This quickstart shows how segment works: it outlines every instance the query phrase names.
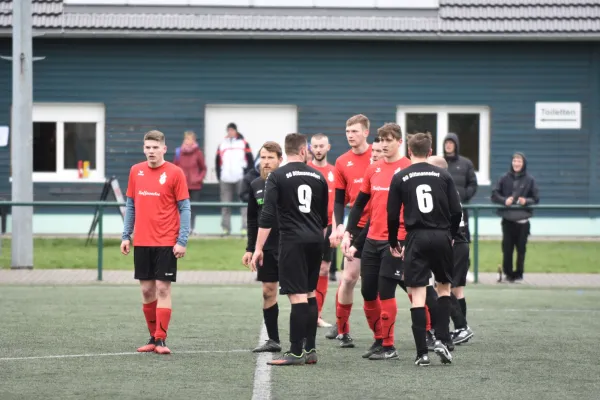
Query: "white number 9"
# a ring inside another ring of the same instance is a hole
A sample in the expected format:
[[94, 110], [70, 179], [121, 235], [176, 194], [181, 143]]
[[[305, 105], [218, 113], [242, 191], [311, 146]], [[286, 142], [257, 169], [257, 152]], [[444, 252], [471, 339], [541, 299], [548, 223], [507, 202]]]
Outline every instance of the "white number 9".
[[300, 204], [298, 209], [303, 213], [310, 213], [311, 209], [312, 194], [312, 190], [309, 185], [303, 184], [298, 187], [298, 200]]
[[431, 187], [425, 184], [421, 184], [416, 188], [416, 192], [418, 207], [421, 213], [430, 213], [433, 209], [433, 200], [432, 195], [428, 192], [431, 192]]

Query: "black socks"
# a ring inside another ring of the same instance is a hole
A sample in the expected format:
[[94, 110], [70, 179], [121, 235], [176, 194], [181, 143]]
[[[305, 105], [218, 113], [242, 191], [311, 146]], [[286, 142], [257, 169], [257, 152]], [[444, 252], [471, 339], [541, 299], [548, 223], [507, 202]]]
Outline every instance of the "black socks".
[[291, 304], [290, 323], [290, 338], [291, 346], [290, 350], [294, 355], [299, 356], [303, 354], [303, 342], [307, 335], [307, 323], [309, 311], [309, 307], [308, 303]]
[[278, 303], [275, 303], [274, 305], [266, 309], [263, 309], [263, 315], [265, 324], [269, 339], [276, 341], [278, 343], [280, 342], [278, 328], [278, 318], [279, 312]]

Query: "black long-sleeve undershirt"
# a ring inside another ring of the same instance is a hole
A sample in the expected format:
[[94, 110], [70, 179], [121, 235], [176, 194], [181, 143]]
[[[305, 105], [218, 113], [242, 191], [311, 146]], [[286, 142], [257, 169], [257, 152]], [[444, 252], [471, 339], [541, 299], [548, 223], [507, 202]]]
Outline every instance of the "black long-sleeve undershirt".
[[366, 205], [370, 199], [371, 195], [360, 191], [354, 203], [349, 216], [346, 231], [351, 232], [357, 227], [359, 222], [362, 214]]

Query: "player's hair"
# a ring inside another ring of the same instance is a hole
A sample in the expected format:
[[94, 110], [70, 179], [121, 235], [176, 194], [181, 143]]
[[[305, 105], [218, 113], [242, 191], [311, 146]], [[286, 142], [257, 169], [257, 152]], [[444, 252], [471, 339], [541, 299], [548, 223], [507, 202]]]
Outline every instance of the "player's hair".
[[428, 163], [443, 169], [447, 169], [448, 168], [448, 164], [444, 157], [435, 155], [431, 155], [433, 156], [428, 157]]
[[165, 135], [161, 132], [157, 130], [151, 130], [144, 135], [144, 141], [149, 140], [157, 141], [163, 144], [165, 143]]
[[273, 141], [266, 141], [261, 148], [261, 149], [265, 148], [264, 149], [269, 152], [276, 153], [278, 158], [282, 158], [282, 151], [281, 146], [277, 143]]
[[400, 126], [398, 124], [394, 123], [386, 123], [381, 127], [377, 130], [378, 136], [381, 139], [385, 138], [390, 136], [396, 140], [398, 140], [402, 139], [402, 130]]
[[285, 151], [286, 155], [300, 155], [300, 150], [303, 146], [307, 147], [307, 139], [305, 135], [300, 133], [291, 133], [285, 136]]
[[377, 135], [374, 139], [374, 143], [380, 143], [381, 140], [380, 139]]
[[318, 140], [323, 139], [328, 139], [327, 135], [326, 135], [322, 133], [316, 133], [318, 134], [314, 134], [311, 138], [311, 140], [314, 139]]
[[366, 131], [370, 128], [370, 122], [368, 118], [364, 115], [363, 114], [359, 114], [353, 116], [347, 120], [346, 125], [347, 127], [356, 124], [361, 124]]
[[427, 133], [416, 133], [410, 139], [408, 144], [411, 152], [413, 156], [418, 157], [427, 157], [431, 149], [432, 141], [431, 134]]

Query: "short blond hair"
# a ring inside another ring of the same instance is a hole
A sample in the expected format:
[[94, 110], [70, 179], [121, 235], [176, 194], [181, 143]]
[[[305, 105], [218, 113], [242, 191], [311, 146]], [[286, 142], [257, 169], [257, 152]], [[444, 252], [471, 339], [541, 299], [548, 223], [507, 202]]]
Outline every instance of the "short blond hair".
[[165, 135], [161, 132], [157, 130], [151, 130], [144, 135], [144, 141], [148, 140], [157, 141], [164, 144], [165, 142]]
[[366, 131], [370, 128], [370, 122], [368, 118], [364, 115], [363, 114], [359, 114], [353, 116], [347, 120], [346, 125], [347, 127], [353, 125], [357, 124], [361, 124]]

